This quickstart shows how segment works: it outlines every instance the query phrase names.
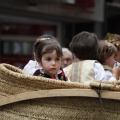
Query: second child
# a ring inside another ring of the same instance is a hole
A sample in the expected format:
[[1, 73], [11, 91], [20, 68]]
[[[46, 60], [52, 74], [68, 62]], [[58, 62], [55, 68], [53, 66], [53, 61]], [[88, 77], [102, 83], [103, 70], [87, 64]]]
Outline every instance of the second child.
[[[111, 43], [104, 40], [100, 40], [99, 42], [98, 51], [98, 56], [97, 60], [102, 64], [106, 73], [106, 80], [108, 80], [113, 76], [114, 72], [118, 72], [117, 71], [119, 72], [118, 68], [116, 68], [113, 70], [114, 65], [116, 61], [115, 60], [116, 57], [118, 52], [116, 47]], [[118, 80], [118, 77], [114, 79], [114, 80]]]
[[[96, 60], [98, 51], [98, 40], [97, 36], [93, 33], [91, 33], [84, 31], [74, 36], [70, 44], [70, 48], [73, 53], [74, 57], [74, 59], [73, 63], [64, 69], [66, 75], [70, 80], [74, 82], [78, 82], [86, 84], [88, 84], [92, 81], [97, 80], [106, 80], [106, 74], [102, 65]], [[109, 80], [117, 78], [118, 76], [119, 75], [115, 74], [114, 73], [113, 78], [109, 78], [111, 79]]]

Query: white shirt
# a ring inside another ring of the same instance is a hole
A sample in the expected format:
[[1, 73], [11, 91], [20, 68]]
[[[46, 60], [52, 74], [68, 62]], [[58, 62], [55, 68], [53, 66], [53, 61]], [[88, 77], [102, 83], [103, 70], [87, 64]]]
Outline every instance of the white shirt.
[[111, 75], [113, 74], [109, 71], [105, 71], [103, 67], [100, 63], [96, 62], [95, 61], [94, 68], [95, 76], [95, 80], [103, 80], [116, 81], [116, 78]]
[[40, 69], [40, 67], [37, 61], [31, 60], [25, 65], [25, 67], [23, 69], [24, 72], [32, 76], [37, 69]]
[[[109, 71], [105, 71], [103, 67], [100, 63], [96, 62], [95, 61], [94, 68], [93, 67], [95, 74], [95, 80], [104, 80], [115, 81], [116, 79], [117, 78], [113, 77], [111, 72]], [[25, 65], [25, 67], [23, 69], [24, 72], [32, 76], [37, 69], [41, 69], [41, 68], [38, 63], [37, 61], [31, 60]], [[68, 81], [70, 81], [69, 78]]]

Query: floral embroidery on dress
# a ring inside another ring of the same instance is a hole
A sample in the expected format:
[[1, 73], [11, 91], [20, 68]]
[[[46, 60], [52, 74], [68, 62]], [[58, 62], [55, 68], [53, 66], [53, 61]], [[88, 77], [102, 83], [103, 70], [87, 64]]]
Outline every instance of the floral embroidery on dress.
[[[55, 78], [53, 78], [49, 75], [45, 73], [42, 73], [40, 70], [39, 68], [38, 71], [37, 69], [33, 75], [34, 76], [39, 76], [48, 78], [52, 78], [53, 80], [57, 80], [55, 76]], [[60, 67], [61, 72], [57, 74], [58, 78], [58, 80], [67, 81], [68, 80], [64, 73], [63, 69], [61, 68]]]

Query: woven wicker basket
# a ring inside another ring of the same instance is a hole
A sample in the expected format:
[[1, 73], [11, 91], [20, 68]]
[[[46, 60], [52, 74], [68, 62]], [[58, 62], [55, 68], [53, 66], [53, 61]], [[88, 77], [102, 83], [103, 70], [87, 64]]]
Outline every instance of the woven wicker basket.
[[[117, 82], [112, 83], [108, 82], [101, 83], [97, 82], [92, 82], [89, 86], [79, 83], [69, 83], [56, 80], [52, 80], [47, 78], [41, 77], [30, 76], [26, 75], [23, 71], [18, 68], [8, 64], [0, 64], [0, 120], [49, 120], [47, 119], [54, 120], [83, 120], [81, 119], [90, 120], [98, 120], [96, 119], [109, 120], [120, 119], [120, 102], [119, 81]], [[101, 84], [101, 89], [106, 89], [101, 91], [102, 104], [99, 100], [98, 94], [94, 90], [90, 89], [90, 87], [96, 89], [100, 87]], [[110, 90], [115, 90], [113, 91], [108, 91]], [[110, 87], [105, 87], [108, 86]]]

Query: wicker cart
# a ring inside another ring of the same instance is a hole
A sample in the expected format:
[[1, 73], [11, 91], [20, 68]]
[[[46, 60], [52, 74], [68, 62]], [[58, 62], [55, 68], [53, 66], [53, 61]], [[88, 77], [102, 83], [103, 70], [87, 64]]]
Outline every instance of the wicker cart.
[[96, 82], [92, 82], [89, 86], [81, 83], [70, 83], [59, 81], [52, 80], [47, 78], [33, 76], [29, 76], [27, 75], [21, 70], [20, 69], [8, 64], [0, 64], [0, 120], [99, 120], [119, 120], [120, 118], [120, 94], [119, 81], [113, 83], [107, 82], [102, 83]]

